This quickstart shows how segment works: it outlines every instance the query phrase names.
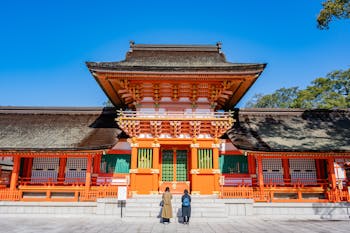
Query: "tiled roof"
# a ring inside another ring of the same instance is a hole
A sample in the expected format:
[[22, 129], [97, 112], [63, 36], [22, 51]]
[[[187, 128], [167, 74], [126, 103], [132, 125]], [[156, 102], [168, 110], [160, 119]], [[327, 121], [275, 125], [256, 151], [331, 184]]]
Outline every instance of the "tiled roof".
[[[121, 131], [115, 122], [116, 113], [114, 108], [40, 108], [0, 107], [0, 150], [40, 150], [82, 150], [107, 149], [115, 146]], [[321, 152], [338, 151], [350, 151], [350, 110], [313, 110], [291, 109], [239, 109], [236, 113], [236, 123], [227, 133], [233, 144], [240, 149], [258, 151], [317, 151]]]
[[128, 71], [172, 71], [177, 72], [196, 71], [220, 71], [224, 72], [233, 71], [245, 71], [249, 70], [253, 71], [264, 68], [266, 64], [235, 63], [227, 62], [225, 56], [221, 51], [221, 44], [213, 45], [157, 45], [135, 44], [131, 43], [129, 52], [126, 54], [126, 58], [124, 61], [116, 62], [86, 62], [87, 65], [90, 70], [104, 70], [109, 71], [113, 70]]
[[235, 146], [241, 149], [259, 151], [350, 151], [350, 109], [340, 110], [313, 110], [291, 109], [239, 109], [236, 115], [236, 122], [233, 128], [226, 133]]
[[111, 148], [117, 142], [117, 138], [121, 131], [115, 123], [116, 112], [112, 109], [92, 108], [48, 108], [12, 107], [0, 107], [0, 150], [87, 150]]

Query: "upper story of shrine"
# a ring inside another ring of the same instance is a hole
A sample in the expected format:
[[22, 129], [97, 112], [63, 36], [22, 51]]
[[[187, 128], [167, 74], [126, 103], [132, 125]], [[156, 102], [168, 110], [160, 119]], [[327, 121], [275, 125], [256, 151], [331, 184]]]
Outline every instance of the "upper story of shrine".
[[[141, 125], [146, 122], [144, 131], [150, 131], [150, 125], [155, 125], [155, 128], [162, 128], [163, 132], [166, 128], [173, 137], [178, 137], [174, 125], [187, 124], [192, 134], [194, 125], [202, 124], [201, 131], [209, 127], [211, 129], [207, 132], [211, 137], [216, 138], [224, 133], [232, 124], [232, 117], [226, 112], [234, 107], [264, 70], [266, 64], [246, 63], [235, 63], [227, 62], [224, 54], [221, 50], [221, 42], [214, 45], [172, 45], [138, 44], [131, 42], [125, 60], [117, 62], [86, 62], [87, 66], [94, 77], [113, 104], [125, 111], [119, 113], [118, 123], [120, 127], [132, 137], [140, 137], [140, 127], [134, 125]], [[166, 120], [169, 127], [157, 127]], [[151, 136], [158, 138], [162, 133], [156, 132]], [[212, 131], [213, 125], [218, 125], [220, 129], [215, 126], [216, 130]], [[208, 127], [203, 127], [204, 122], [207, 122]], [[188, 135], [193, 138], [199, 135]], [[128, 120], [134, 120], [131, 124]], [[134, 126], [125, 126], [128, 124]]]
[[222, 109], [226, 110], [234, 107], [260, 75], [267, 64], [251, 64], [227, 62], [225, 56], [221, 50], [221, 44], [211, 45], [170, 45], [136, 44], [130, 41], [130, 48], [124, 61], [116, 62], [87, 62], [87, 66], [94, 77], [114, 105], [133, 110], [184, 111], [195, 111], [208, 110], [212, 111]]

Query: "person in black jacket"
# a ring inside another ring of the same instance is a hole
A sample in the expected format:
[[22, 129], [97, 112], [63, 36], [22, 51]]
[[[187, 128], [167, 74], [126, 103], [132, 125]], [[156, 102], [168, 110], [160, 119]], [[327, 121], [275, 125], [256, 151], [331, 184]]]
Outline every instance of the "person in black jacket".
[[186, 188], [184, 191], [184, 194], [181, 199], [182, 201], [182, 211], [183, 223], [185, 224], [189, 224], [189, 220], [191, 215], [191, 197], [188, 193], [188, 191]]

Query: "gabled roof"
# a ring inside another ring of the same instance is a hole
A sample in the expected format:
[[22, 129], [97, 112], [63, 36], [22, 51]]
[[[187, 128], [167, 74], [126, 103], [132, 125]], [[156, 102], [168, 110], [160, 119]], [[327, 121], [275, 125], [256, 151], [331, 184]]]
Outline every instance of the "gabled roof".
[[115, 123], [116, 114], [114, 109], [92, 108], [43, 108], [21, 107], [0, 107], [0, 150], [30, 150], [34, 151], [51, 150], [84, 150], [105, 149], [110, 148], [117, 142], [117, 138], [121, 131]]
[[225, 56], [221, 51], [221, 44], [217, 42], [217, 45], [176, 45], [136, 44], [131, 41], [129, 51], [127, 52], [125, 61], [115, 62], [88, 62], [86, 63], [90, 71], [106, 71], [110, 70], [117, 71], [171, 71], [176, 72], [221, 71], [256, 71], [258, 68], [259, 74], [266, 65], [266, 64], [235, 63], [227, 62]]
[[235, 146], [241, 149], [257, 151], [317, 151], [321, 152], [332, 151], [350, 151], [350, 109], [338, 110], [314, 110], [292, 109], [239, 109], [236, 116], [236, 122], [233, 128], [226, 133]]

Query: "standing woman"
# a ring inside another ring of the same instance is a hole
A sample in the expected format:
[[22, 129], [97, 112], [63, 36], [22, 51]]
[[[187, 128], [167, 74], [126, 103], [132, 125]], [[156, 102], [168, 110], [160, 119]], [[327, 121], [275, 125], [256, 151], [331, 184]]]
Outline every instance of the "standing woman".
[[169, 187], [166, 187], [165, 192], [163, 194], [162, 198], [163, 204], [162, 213], [163, 223], [170, 223], [170, 218], [172, 218], [172, 202], [171, 204], [172, 197], [172, 193], [171, 195]]
[[182, 209], [183, 223], [185, 224], [189, 224], [189, 220], [191, 215], [191, 197], [188, 193], [188, 191], [186, 188], [184, 191], [184, 196], [183, 194], [181, 201], [182, 199]]

